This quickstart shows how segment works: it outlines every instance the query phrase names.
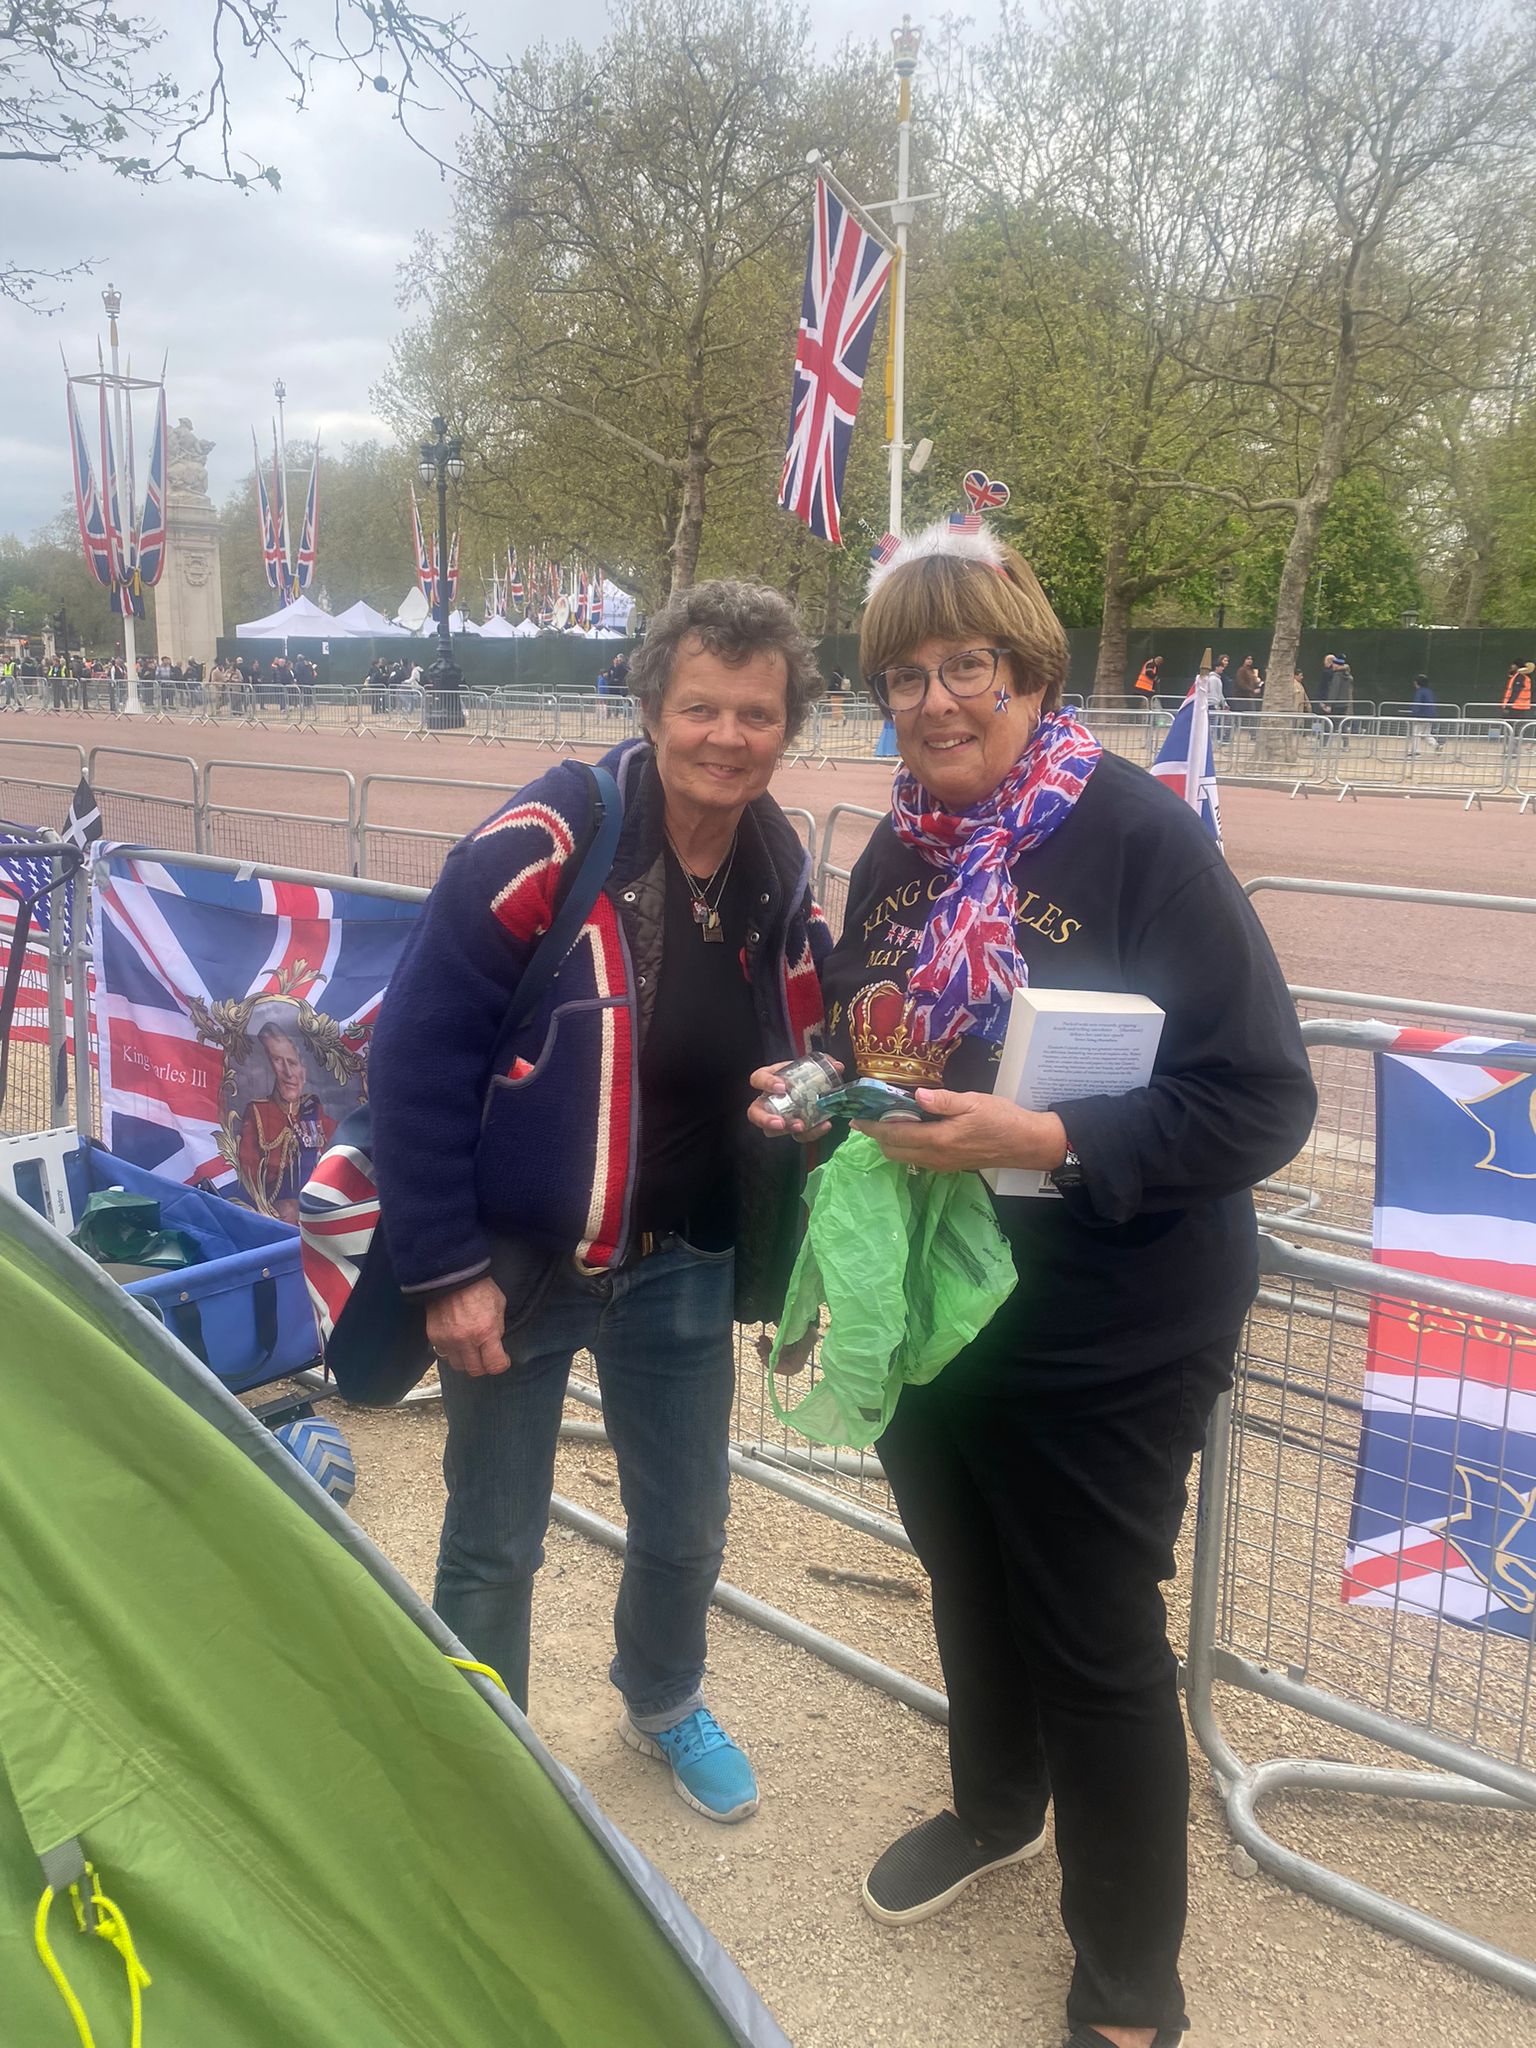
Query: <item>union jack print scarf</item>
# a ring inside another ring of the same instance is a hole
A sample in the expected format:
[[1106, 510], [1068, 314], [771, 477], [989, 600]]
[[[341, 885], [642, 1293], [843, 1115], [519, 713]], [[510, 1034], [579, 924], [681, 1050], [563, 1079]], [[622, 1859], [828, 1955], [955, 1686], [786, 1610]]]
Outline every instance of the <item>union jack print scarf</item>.
[[1016, 942], [1017, 895], [1010, 869], [1019, 857], [1049, 837], [1069, 815], [1103, 750], [1068, 709], [1045, 716], [1019, 760], [992, 793], [963, 811], [944, 810], [908, 770], [899, 770], [892, 786], [891, 819], [898, 836], [951, 876], [927, 924], [909, 981], [914, 1033], [922, 1043], [943, 1043], [969, 1033], [998, 1044], [1005, 1034], [1011, 993], [1028, 979]]

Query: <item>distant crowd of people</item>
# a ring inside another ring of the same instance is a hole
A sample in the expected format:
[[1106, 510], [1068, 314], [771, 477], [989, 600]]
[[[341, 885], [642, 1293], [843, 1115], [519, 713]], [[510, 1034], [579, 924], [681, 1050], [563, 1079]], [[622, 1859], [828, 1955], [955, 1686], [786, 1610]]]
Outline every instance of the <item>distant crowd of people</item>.
[[[1351, 665], [1345, 656], [1331, 653], [1323, 656], [1322, 673], [1315, 695], [1309, 688], [1303, 668], [1294, 667], [1288, 689], [1276, 682], [1266, 691], [1266, 680], [1250, 653], [1233, 670], [1230, 655], [1223, 654], [1199, 670], [1200, 677], [1215, 685], [1211, 700], [1214, 712], [1252, 711], [1264, 704], [1287, 715], [1330, 720], [1335, 727], [1355, 715], [1356, 687]], [[1418, 722], [1409, 732], [1411, 751], [1418, 752], [1421, 741], [1434, 751], [1440, 744], [1431, 722], [1444, 715], [1427, 675], [1413, 676], [1403, 714]], [[1499, 703], [1502, 714], [1519, 720], [1532, 718], [1536, 665], [1536, 660], [1511, 664]], [[1164, 681], [1165, 656], [1155, 654], [1143, 662], [1132, 684], [1133, 694], [1150, 708], [1176, 709], [1186, 692], [1167, 693]], [[1217, 728], [1218, 740], [1231, 728], [1223, 722]]]

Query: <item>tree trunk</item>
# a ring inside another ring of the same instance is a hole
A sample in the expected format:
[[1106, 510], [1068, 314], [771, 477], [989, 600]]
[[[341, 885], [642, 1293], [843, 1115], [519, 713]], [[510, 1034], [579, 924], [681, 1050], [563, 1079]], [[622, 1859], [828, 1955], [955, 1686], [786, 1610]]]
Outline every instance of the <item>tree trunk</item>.
[[1481, 625], [1481, 616], [1491, 572], [1490, 548], [1482, 538], [1473, 536], [1466, 585], [1459, 624], [1463, 629], [1475, 629]]
[[825, 604], [823, 618], [823, 634], [836, 635], [840, 629], [840, 575], [842, 560], [841, 555], [835, 552], [830, 555], [828, 563]]
[[1112, 543], [1106, 555], [1104, 592], [1098, 653], [1090, 700], [1096, 704], [1107, 697], [1123, 695], [1127, 688], [1127, 653], [1132, 607], [1125, 585], [1123, 543]]
[[1353, 256], [1341, 293], [1338, 351], [1312, 472], [1298, 505], [1293, 533], [1287, 548], [1277, 598], [1275, 623], [1265, 676], [1281, 678], [1286, 690], [1297, 665], [1306, 591], [1322, 523], [1335, 488], [1344, 472], [1359, 348], [1353, 302], [1368, 291], [1368, 265], [1363, 250]]
[[672, 595], [692, 586], [696, 578], [706, 511], [706, 480], [711, 464], [708, 449], [710, 435], [708, 422], [697, 418], [689, 423], [687, 450], [682, 477], [682, 502], [673, 544], [671, 590]]

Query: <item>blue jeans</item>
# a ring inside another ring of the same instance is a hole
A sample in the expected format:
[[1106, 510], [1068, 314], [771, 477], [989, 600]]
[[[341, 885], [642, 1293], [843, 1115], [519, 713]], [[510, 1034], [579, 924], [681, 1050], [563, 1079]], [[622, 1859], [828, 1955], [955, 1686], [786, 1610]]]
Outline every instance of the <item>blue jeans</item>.
[[433, 1606], [477, 1658], [495, 1668], [526, 1711], [533, 1578], [543, 1560], [559, 1428], [571, 1360], [583, 1348], [594, 1356], [627, 1519], [628, 1537], [614, 1620], [616, 1653], [609, 1670], [637, 1725], [652, 1734], [673, 1725], [701, 1704], [708, 1609], [722, 1560], [729, 1502], [728, 1435], [734, 1388], [732, 1252], [702, 1253], [671, 1235], [648, 1257], [608, 1274], [586, 1276], [566, 1257], [555, 1267], [526, 1321], [509, 1288], [509, 1372], [473, 1378], [445, 1366], [441, 1370], [448, 1433], [443, 1466], [448, 1495]]

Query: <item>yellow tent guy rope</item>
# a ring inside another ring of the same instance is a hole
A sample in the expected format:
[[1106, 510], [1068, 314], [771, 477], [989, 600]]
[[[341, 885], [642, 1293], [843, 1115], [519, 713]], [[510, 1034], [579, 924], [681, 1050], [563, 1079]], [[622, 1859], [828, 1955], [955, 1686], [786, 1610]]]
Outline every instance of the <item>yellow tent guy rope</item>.
[[471, 1660], [448, 1656], [447, 1661], [456, 1668], [466, 1672], [476, 1673], [485, 1677], [504, 1693], [510, 1697], [509, 1689], [500, 1675], [489, 1665]]
[[[115, 1947], [124, 1963], [128, 1981], [131, 2011], [130, 2048], [142, 2048], [142, 1992], [152, 1981], [139, 1960], [126, 1920], [119, 1907], [103, 1893], [95, 1867], [87, 1862], [91, 1901], [96, 1914], [95, 1933]], [[49, 1885], [41, 1894], [34, 1921], [34, 1941], [39, 1956], [64, 2001], [77, 2030], [82, 2048], [96, 2048], [90, 2023], [53, 1950], [48, 1937], [49, 1914], [57, 1892]], [[77, 1884], [68, 1887], [78, 1930], [87, 1932], [87, 1918]]]

